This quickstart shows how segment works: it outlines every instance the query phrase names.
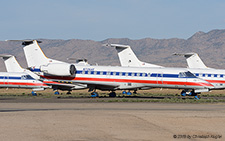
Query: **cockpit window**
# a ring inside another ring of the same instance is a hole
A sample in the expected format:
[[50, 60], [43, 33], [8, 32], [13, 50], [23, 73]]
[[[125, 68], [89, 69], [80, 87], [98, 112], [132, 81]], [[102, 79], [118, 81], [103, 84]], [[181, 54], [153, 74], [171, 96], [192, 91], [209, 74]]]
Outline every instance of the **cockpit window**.
[[29, 75], [23, 75], [22, 74], [21, 79], [35, 79], [33, 78]]
[[27, 79], [27, 76], [26, 75], [22, 75], [21, 78], [22, 79]]
[[187, 78], [187, 77], [190, 78], [195, 78], [197, 77], [193, 75], [195, 74], [193, 74], [189, 71], [185, 72], [181, 72], [179, 73], [179, 77], [184, 78], [184, 77]]
[[35, 79], [29, 75], [26, 75], [27, 79]]

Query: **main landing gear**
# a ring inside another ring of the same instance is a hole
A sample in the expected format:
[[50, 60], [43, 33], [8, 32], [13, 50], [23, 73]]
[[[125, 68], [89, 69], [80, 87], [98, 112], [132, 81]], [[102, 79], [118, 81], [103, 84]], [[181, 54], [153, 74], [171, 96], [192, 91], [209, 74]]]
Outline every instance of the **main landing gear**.
[[[125, 94], [131, 96], [129, 95], [133, 95], [132, 94], [130, 91], [126, 92], [127, 91], [122, 91], [122, 94]], [[138, 94], [137, 93], [137, 90], [134, 90], [133, 94]]]
[[[92, 98], [99, 97], [99, 95], [96, 91], [95, 89], [91, 94], [91, 96]], [[116, 97], [116, 92], [115, 91], [111, 91], [109, 94], [109, 97]], [[133, 94], [129, 91], [127, 93], [126, 91], [122, 91], [122, 94], [131, 95]], [[136, 94], [137, 89], [136, 91], [135, 89], [133, 93]]]
[[59, 89], [53, 89], [54, 95], [59, 95], [61, 93], [57, 90]]
[[[56, 89], [55, 88], [54, 93], [55, 95], [59, 95], [61, 93]], [[65, 94], [71, 94], [71, 91], [69, 91]]]
[[115, 91], [113, 91], [109, 93], [109, 97], [116, 97], [116, 95]]
[[37, 96], [37, 93], [34, 91], [31, 92], [32, 96]]
[[95, 91], [91, 93], [91, 97], [94, 98], [99, 97], [98, 93]]
[[200, 95], [197, 95], [200, 93], [195, 93], [194, 90], [190, 91], [191, 92], [184, 90], [181, 92], [181, 96], [194, 96], [194, 99], [198, 99], [196, 100], [200, 99]]
[[[91, 93], [91, 97], [94, 98], [99, 97], [99, 95], [95, 90]], [[116, 95], [115, 91], [111, 91], [109, 94], [109, 97], [116, 97]]]

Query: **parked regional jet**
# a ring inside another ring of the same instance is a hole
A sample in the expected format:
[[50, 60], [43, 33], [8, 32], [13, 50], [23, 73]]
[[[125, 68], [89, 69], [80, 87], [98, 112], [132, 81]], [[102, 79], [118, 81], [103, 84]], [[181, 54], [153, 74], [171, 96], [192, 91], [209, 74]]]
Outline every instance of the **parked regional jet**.
[[[209, 68], [204, 64], [198, 55], [199, 54], [194, 53], [190, 53], [182, 54], [175, 53], [174, 55], [182, 55], [186, 57], [186, 60], [188, 64], [188, 70], [192, 73], [197, 77], [201, 78], [214, 85], [214, 88], [212, 89], [225, 89], [225, 70], [221, 70], [217, 69]], [[120, 61], [122, 66], [128, 66], [128, 61], [124, 61], [127, 59], [124, 59], [127, 54], [123, 53], [121, 55], [120, 50], [121, 47], [123, 50], [123, 52], [131, 52], [129, 58], [137, 58], [130, 47], [131, 46], [126, 45], [110, 44], [106, 45], [112, 47], [113, 47], [117, 50], [119, 58]], [[133, 64], [137, 64], [139, 62], [138, 59], [133, 59]], [[186, 91], [182, 91], [181, 94], [181, 95], [185, 96], [187, 93]], [[138, 67], [141, 65], [132, 65]], [[147, 67], [144, 65], [140, 66], [143, 67]], [[142, 63], [146, 64], [145, 62]], [[126, 63], [121, 63], [124, 62]]]
[[38, 80], [41, 77], [28, 70], [22, 69], [23, 68], [19, 65], [14, 56], [10, 55], [0, 55], [4, 60], [7, 72], [0, 72], [0, 87], [3, 88], [29, 88], [33, 89], [32, 94], [36, 93], [34, 92], [36, 91], [43, 90], [47, 88], [49, 88], [49, 86]]
[[191, 73], [184, 68], [180, 69], [157, 67], [137, 67], [103, 66], [94, 66], [87, 64], [72, 64], [51, 59], [46, 57], [43, 52], [39, 46], [37, 40], [23, 42], [25, 55], [28, 65], [32, 71], [37, 72], [42, 77], [48, 80], [56, 82], [66, 82], [74, 84], [81, 84], [87, 86], [90, 92], [97, 89], [103, 90], [107, 90], [112, 91], [109, 96], [115, 96], [115, 90], [135, 90], [149, 88], [168, 88], [179, 89], [192, 90], [193, 94], [196, 94], [202, 91], [207, 91], [214, 87], [209, 83], [196, 77]]
[[[43, 80], [40, 76], [34, 73], [29, 70], [22, 68], [19, 64], [15, 57], [11, 55], [0, 55], [4, 60], [5, 65], [8, 73], [5, 74], [14, 73], [12, 74], [24, 73], [29, 74], [29, 78], [33, 77], [33, 81], [32, 82], [31, 80], [29, 85], [34, 85], [38, 88], [33, 89], [35, 90], [34, 91], [40, 90], [44, 90], [46, 88], [52, 88], [54, 90], [64, 90], [69, 91], [68, 93], [68, 95], [70, 91], [74, 89], [84, 89], [88, 87], [85, 85], [80, 84], [76, 85], [65, 82], [66, 83], [61, 83], [47, 80]], [[39, 88], [39, 86], [37, 84], [35, 85], [35, 83], [30, 83], [33, 82], [37, 82], [46, 86], [42, 88], [43, 87]], [[28, 86], [24, 85], [26, 86], [18, 86], [14, 84], [10, 87], [21, 87], [23, 88]], [[81, 63], [85, 64], [85, 62], [83, 61], [78, 62]], [[55, 94], [59, 94], [59, 92], [57, 91], [55, 91]], [[9, 87], [7, 86], [5, 85], [5, 87]], [[30, 88], [29, 86], [28, 88]], [[32, 93], [34, 93], [33, 91]]]

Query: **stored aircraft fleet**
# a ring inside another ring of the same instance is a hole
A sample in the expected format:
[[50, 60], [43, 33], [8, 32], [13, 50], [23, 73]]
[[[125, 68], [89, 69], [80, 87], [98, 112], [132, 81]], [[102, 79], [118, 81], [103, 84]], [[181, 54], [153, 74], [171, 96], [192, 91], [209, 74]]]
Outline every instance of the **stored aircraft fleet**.
[[[74, 64], [60, 61], [46, 57], [39, 45], [42, 41], [32, 40], [23, 40], [22, 43], [29, 70], [21, 68], [13, 55], [1, 55], [3, 58], [6, 66], [7, 72], [0, 72], [0, 87], [31, 88], [34, 90], [42, 90], [49, 88], [55, 90], [55, 94], [59, 94], [58, 90], [64, 90], [68, 91], [68, 95], [72, 90], [83, 89], [87, 89], [94, 96], [98, 96], [97, 90], [110, 91], [109, 96], [114, 97], [116, 96], [116, 90], [123, 90], [123, 94], [127, 94], [130, 95], [132, 90], [135, 94], [137, 90], [157, 88], [162, 88], [181, 89], [181, 95], [191, 95], [198, 99], [198, 95], [202, 92], [207, 92], [214, 89], [225, 89], [225, 74], [223, 74], [223, 70], [219, 70], [202, 67], [202, 63], [199, 63], [201, 68], [193, 68], [189, 66], [189, 68], [173, 68], [165, 67], [140, 61], [128, 45], [110, 44], [106, 44], [105, 46], [115, 47], [117, 51], [120, 60], [121, 66], [105, 66], [91, 65], [84, 61], [78, 62]], [[192, 59], [192, 63], [197, 59]], [[196, 64], [193, 66], [198, 66], [198, 63]]]

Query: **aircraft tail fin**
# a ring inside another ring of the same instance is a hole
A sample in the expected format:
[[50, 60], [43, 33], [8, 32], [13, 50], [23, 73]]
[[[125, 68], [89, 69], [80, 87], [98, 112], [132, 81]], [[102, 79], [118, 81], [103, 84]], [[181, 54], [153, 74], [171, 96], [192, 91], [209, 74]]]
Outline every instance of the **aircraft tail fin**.
[[119, 59], [121, 64], [121, 66], [136, 67], [163, 67], [161, 66], [160, 66], [152, 64], [147, 63], [140, 61], [134, 53], [130, 46], [128, 45], [112, 44], [105, 44], [105, 46], [115, 47], [116, 51], [117, 49]]
[[1, 56], [4, 60], [4, 61], [6, 68], [7, 72], [24, 72], [24, 70], [20, 65], [16, 59], [15, 56], [11, 55], [0, 55], [0, 58]]
[[1, 54], [0, 57], [1, 57], [5, 60], [4, 61], [6, 68], [7, 72], [25, 72], [31, 76], [36, 79], [40, 79], [40, 76], [39, 76], [35, 74], [29, 70], [27, 70], [21, 67], [17, 60], [16, 60], [15, 56], [11, 55], [5, 55]]
[[33, 40], [26, 40], [28, 41], [23, 41], [22, 45], [24, 45], [24, 51], [27, 63], [29, 68], [40, 68], [40, 66], [45, 65], [46, 65], [53, 62], [56, 63], [61, 63], [61, 61], [54, 60], [47, 57], [46, 56], [40, 47], [38, 43], [41, 43], [41, 41]]
[[208, 68], [203, 62], [197, 53], [186, 53], [182, 54], [181, 52], [181, 54], [177, 53], [175, 53], [172, 55], [183, 56], [185, 57], [189, 68]]
[[42, 65], [44, 64], [48, 64], [49, 62], [49, 60], [45, 55], [39, 46], [38, 42], [36, 41], [38, 40], [33, 40], [32, 42], [28, 41], [25, 41], [21, 44], [24, 45], [24, 51], [26, 59], [28, 66], [29, 67], [33, 67], [38, 68]]

